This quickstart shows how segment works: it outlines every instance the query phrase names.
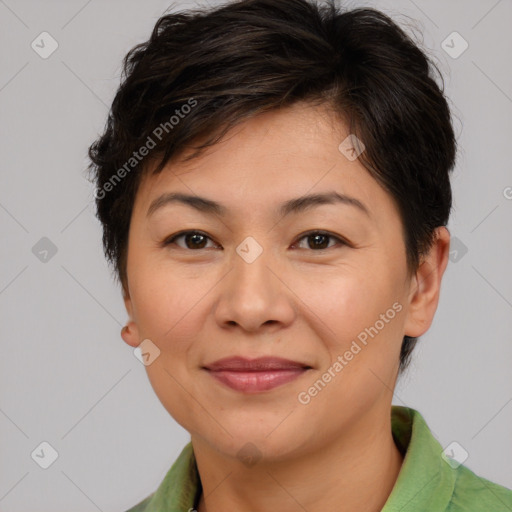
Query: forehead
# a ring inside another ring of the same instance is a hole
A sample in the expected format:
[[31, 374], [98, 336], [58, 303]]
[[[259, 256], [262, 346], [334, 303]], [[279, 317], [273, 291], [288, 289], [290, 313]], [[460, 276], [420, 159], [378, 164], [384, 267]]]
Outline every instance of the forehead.
[[307, 195], [331, 192], [352, 198], [364, 205], [370, 214], [387, 207], [393, 208], [392, 200], [357, 159], [351, 161], [338, 147], [349, 135], [346, 126], [322, 107], [312, 107], [306, 105], [268, 112], [249, 119], [231, 129], [220, 142], [209, 148], [197, 158], [186, 162], [181, 159], [190, 152], [184, 152], [179, 159], [174, 159], [158, 174], [152, 174], [157, 162], [148, 168], [137, 193], [135, 209], [138, 215], [146, 216], [151, 206], [166, 192], [177, 192], [188, 195], [212, 199], [226, 207], [229, 213], [234, 214], [265, 207], [276, 208], [293, 198], [303, 197]]

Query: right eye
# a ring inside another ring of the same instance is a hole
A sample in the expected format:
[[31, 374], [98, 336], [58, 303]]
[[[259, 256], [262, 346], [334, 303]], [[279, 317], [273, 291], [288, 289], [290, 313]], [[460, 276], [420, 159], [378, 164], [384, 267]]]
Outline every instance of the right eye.
[[[205, 247], [206, 240], [211, 240], [211, 238], [203, 232], [195, 230], [187, 230], [173, 235], [165, 240], [162, 245], [164, 246], [175, 245], [183, 249], [198, 250], [204, 249]], [[178, 244], [176, 244], [176, 240], [181, 239], [182, 237], [185, 241], [185, 247]]]

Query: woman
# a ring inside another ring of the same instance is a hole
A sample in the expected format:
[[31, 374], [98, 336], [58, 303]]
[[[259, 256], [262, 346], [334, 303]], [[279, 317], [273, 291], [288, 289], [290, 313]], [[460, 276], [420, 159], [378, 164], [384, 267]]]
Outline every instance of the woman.
[[456, 144], [448, 104], [433, 75], [434, 65], [392, 20], [374, 9], [339, 10], [333, 2], [320, 6], [304, 0], [242, 0], [211, 9], [164, 15], [157, 23], [149, 41], [132, 49], [125, 58], [124, 79], [113, 102], [105, 132], [90, 148], [98, 214], [104, 230], [104, 248], [122, 288], [129, 321], [121, 333], [124, 341], [137, 350], [156, 394], [171, 416], [191, 434], [191, 439], [156, 491], [129, 512], [249, 510], [452, 511], [512, 510], [512, 491], [475, 475], [456, 459], [457, 446], [443, 451], [418, 411], [390, 405], [398, 374], [406, 368], [416, 340], [429, 329], [438, 304], [441, 282], [448, 260], [450, 234], [446, 228], [452, 203], [449, 175], [455, 164]]

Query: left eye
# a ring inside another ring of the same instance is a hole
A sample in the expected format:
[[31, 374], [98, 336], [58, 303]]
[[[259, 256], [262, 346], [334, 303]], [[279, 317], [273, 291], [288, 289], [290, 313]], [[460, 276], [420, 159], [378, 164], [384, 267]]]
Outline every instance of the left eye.
[[310, 249], [315, 248], [315, 249], [324, 250], [330, 247], [325, 246], [326, 242], [328, 244], [327, 240], [330, 239], [338, 241], [342, 245], [348, 245], [342, 239], [338, 237], [327, 232], [319, 231], [312, 231], [301, 236], [298, 240], [307, 239], [312, 240], [312, 243], [308, 244]]
[[[189, 249], [206, 249], [205, 244], [207, 240], [211, 240], [211, 238], [205, 234], [199, 231], [185, 231], [175, 235], [168, 239], [162, 244], [165, 246], [175, 244], [182, 248]], [[348, 245], [345, 241], [338, 237], [327, 232], [319, 231], [311, 231], [301, 236], [298, 240], [309, 239], [313, 242], [309, 243], [307, 248], [321, 250], [327, 249], [328, 241], [329, 239], [338, 241], [342, 245]], [[185, 247], [178, 244], [175, 241], [182, 238], [185, 240]]]

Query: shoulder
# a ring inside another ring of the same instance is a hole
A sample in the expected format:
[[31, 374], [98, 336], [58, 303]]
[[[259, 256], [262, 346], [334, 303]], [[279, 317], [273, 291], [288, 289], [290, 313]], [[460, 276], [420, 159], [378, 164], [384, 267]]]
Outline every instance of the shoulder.
[[483, 510], [497, 512], [504, 511], [512, 511], [512, 490], [477, 475], [466, 466], [462, 465], [457, 468], [457, 474], [448, 512], [462, 512], [481, 511]]
[[392, 431], [397, 446], [404, 455], [404, 459], [400, 473], [383, 512], [393, 512], [409, 510], [435, 512], [512, 512], [512, 490], [479, 476], [466, 466], [459, 463], [451, 463], [441, 445], [432, 433], [422, 415], [416, 410], [400, 406], [392, 406]]
[[145, 512], [147, 506], [151, 500], [155, 493], [153, 493], [140, 502], [133, 507], [125, 511], [126, 512]]
[[166, 474], [157, 489], [150, 495], [125, 512], [160, 512], [166, 510], [179, 510], [185, 512], [193, 510], [202, 490], [192, 445], [190, 441], [183, 449]]

